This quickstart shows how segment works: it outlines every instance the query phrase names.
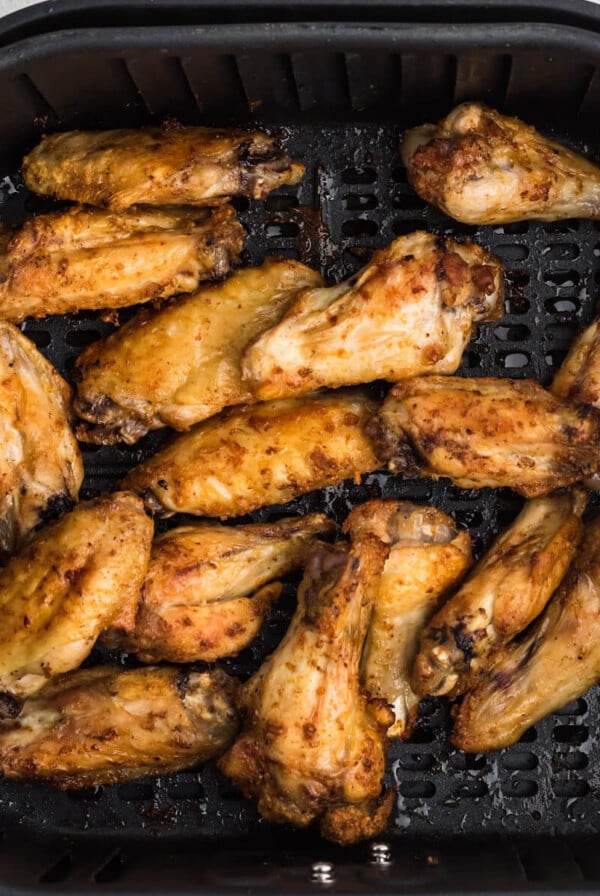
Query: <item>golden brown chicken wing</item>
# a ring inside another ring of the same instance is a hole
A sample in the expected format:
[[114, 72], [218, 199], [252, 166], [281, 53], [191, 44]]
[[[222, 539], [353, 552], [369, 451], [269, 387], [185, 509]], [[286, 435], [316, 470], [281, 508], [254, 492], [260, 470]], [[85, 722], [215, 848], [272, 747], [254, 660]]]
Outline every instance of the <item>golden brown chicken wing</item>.
[[419, 633], [444, 594], [461, 578], [471, 561], [471, 542], [468, 534], [458, 530], [452, 518], [433, 507], [422, 507], [406, 502], [372, 500], [360, 505], [351, 512], [344, 524], [344, 531], [349, 533], [353, 541], [370, 534], [391, 548], [380, 574], [373, 612], [361, 664], [361, 678], [367, 691], [374, 697], [384, 698], [393, 709], [396, 720], [388, 732], [389, 737], [409, 738], [417, 716], [419, 698], [413, 691], [410, 680], [413, 662], [418, 649]]
[[359, 538], [350, 549], [344, 545], [318, 545], [312, 550], [298, 594], [298, 607], [282, 643], [241, 690], [240, 705], [245, 718], [242, 734], [218, 765], [248, 797], [257, 799], [260, 813], [269, 820], [305, 826], [320, 817], [322, 835], [342, 844], [378, 834], [385, 826], [391, 806], [391, 792], [380, 802], [385, 762], [385, 730], [394, 718], [385, 702], [367, 700], [359, 686], [359, 662], [375, 596], [378, 576], [388, 550], [376, 537]]
[[305, 492], [324, 487], [377, 468], [379, 464], [363, 428], [378, 406], [361, 391], [354, 390], [335, 394], [323, 394], [232, 409], [199, 425], [129, 472], [123, 481], [124, 487], [141, 494], [149, 510], [161, 516], [168, 516], [178, 512], [225, 518], [239, 516], [265, 505], [284, 503]]
[[40, 521], [69, 506], [77, 499], [83, 476], [83, 465], [77, 443], [69, 425], [71, 389], [54, 368], [28, 339], [12, 324], [0, 320], [0, 555], [13, 552]]
[[5, 777], [39, 779], [64, 790], [120, 782], [143, 776], [191, 768], [223, 752], [233, 742], [238, 726], [234, 704], [237, 682], [222, 671], [203, 672], [171, 667], [150, 667], [128, 670], [106, 665], [66, 674], [25, 701], [19, 718], [0, 721], [0, 768]]
[[394, 241], [390, 246], [375, 253], [371, 261], [362, 271], [345, 282], [330, 288], [317, 287], [303, 291], [282, 320], [257, 338], [244, 357], [244, 373], [251, 390], [262, 400], [300, 395], [324, 386], [336, 387], [370, 382], [376, 379], [398, 380], [423, 373], [452, 373], [457, 370], [476, 321], [497, 319], [503, 313], [503, 282], [500, 261], [474, 244], [461, 244], [419, 231]]
[[237, 654], [255, 638], [272, 604], [280, 595], [282, 587], [277, 579], [303, 564], [313, 540], [319, 535], [330, 534], [335, 528], [334, 523], [321, 513], [303, 517], [283, 519], [274, 523], [227, 527], [213, 523], [183, 526], [170, 531], [155, 540], [134, 628], [130, 634], [107, 632], [103, 638], [104, 642], [135, 654], [144, 662], [168, 661], [182, 663], [200, 660], [209, 661]]
[[116, 493], [77, 505], [73, 511], [47, 527], [0, 571], [0, 596], [2, 644], [0, 655], [0, 692], [4, 692], [0, 701], [5, 711], [15, 704], [12, 698], [28, 696], [39, 690], [50, 679], [79, 666], [88, 655], [100, 633], [111, 625], [133, 628], [138, 601], [148, 564], [153, 528], [139, 499], [128, 493]]
[[542, 136], [532, 127], [515, 118], [506, 117], [480, 103], [466, 103], [456, 108], [436, 125], [426, 125], [406, 131], [402, 147], [402, 156], [410, 182], [421, 197], [457, 220], [471, 224], [500, 224], [533, 218], [548, 221], [574, 217], [595, 218], [600, 215], [600, 169], [576, 153]]
[[229, 205], [215, 210], [179, 208], [157, 209], [133, 209], [121, 214], [81, 207], [39, 216], [27, 221], [8, 244], [7, 255], [3, 261], [4, 277], [0, 286], [0, 318], [19, 321], [28, 316], [36, 317], [74, 312], [84, 309], [118, 308], [194, 290], [200, 281], [226, 274], [244, 246], [245, 231]]
[[419, 695], [460, 695], [473, 686], [485, 669], [493, 649], [508, 642], [527, 627], [540, 613], [560, 583], [578, 547], [583, 530], [581, 519], [588, 497], [582, 489], [534, 499], [527, 503], [513, 524], [499, 536], [460, 589], [439, 611], [422, 632], [419, 652], [415, 662], [413, 684]]
[[205, 286], [196, 293], [155, 311], [144, 310], [106, 339], [93, 344], [79, 357], [74, 372], [78, 392], [75, 404], [77, 413], [95, 426], [80, 427], [79, 436], [86, 440], [107, 444], [120, 439], [132, 444], [149, 430], [166, 426], [184, 430], [229, 406], [253, 401], [253, 395], [242, 381], [241, 356], [249, 341], [281, 318], [299, 289], [323, 282], [318, 273], [295, 261], [268, 259], [261, 267], [241, 269], [221, 283]]
[[469, 378], [432, 376], [402, 381], [391, 390], [378, 417], [369, 428], [381, 460], [388, 460], [389, 470], [435, 477], [448, 477], [463, 488], [510, 487], [526, 497], [534, 497], [583, 480], [598, 471], [600, 464], [600, 415], [592, 408], [570, 406], [551, 395], [534, 381], [502, 378]]
[[586, 692], [600, 677], [600, 516], [586, 527], [578, 554], [567, 576], [539, 620], [525, 638], [498, 649], [476, 688], [466, 695], [456, 714], [452, 740], [460, 748], [470, 752], [481, 752], [507, 746], [517, 741], [529, 727], [542, 718]]
[[598, 318], [580, 333], [573, 343], [565, 360], [553, 380], [550, 391], [559, 398], [578, 404], [588, 404], [600, 409], [600, 318]]
[[236, 194], [261, 199], [280, 185], [298, 183], [305, 170], [303, 165], [292, 161], [282, 149], [277, 139], [263, 132], [195, 127], [173, 127], [89, 132], [74, 131], [46, 136], [23, 160], [23, 177], [29, 189], [41, 194], [122, 210], [136, 204], [162, 205], [183, 204], [210, 205]]

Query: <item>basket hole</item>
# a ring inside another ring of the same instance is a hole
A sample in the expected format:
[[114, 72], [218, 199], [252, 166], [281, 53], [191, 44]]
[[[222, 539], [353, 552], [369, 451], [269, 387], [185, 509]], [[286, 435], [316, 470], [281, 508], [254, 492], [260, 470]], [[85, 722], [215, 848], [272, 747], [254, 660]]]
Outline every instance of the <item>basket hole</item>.
[[118, 795], [121, 800], [128, 802], [151, 800], [154, 795], [154, 790], [152, 784], [148, 782], [135, 781], [119, 785], [117, 789]]
[[400, 183], [407, 184], [407, 174], [405, 166], [399, 166], [392, 169], [391, 174], [391, 180], [396, 183]]
[[192, 799], [202, 799], [205, 795], [204, 786], [197, 780], [183, 780], [175, 780], [168, 785], [167, 790], [168, 795], [173, 799], [177, 800]]
[[573, 770], [577, 771], [587, 768], [589, 764], [589, 759], [586, 754], [578, 750], [567, 749], [569, 750], [553, 758], [553, 768], [560, 770]]
[[48, 869], [39, 876], [39, 883], [58, 883], [63, 881], [67, 878], [73, 867], [73, 861], [70, 853], [66, 853]]
[[578, 272], [574, 270], [560, 271], [547, 271], [544, 275], [544, 282], [548, 285], [558, 288], [572, 288], [578, 286], [580, 279]]
[[508, 223], [494, 229], [495, 234], [520, 235], [527, 233], [529, 228], [528, 222], [524, 221], [520, 221], [518, 222]]
[[526, 367], [530, 362], [530, 358], [528, 354], [523, 352], [501, 352], [496, 357], [497, 362], [506, 369], [520, 369]]
[[530, 308], [529, 300], [520, 292], [519, 291], [509, 294], [505, 298], [505, 309], [507, 314], [526, 314]]
[[526, 730], [521, 737], [517, 743], [525, 744], [535, 742], [537, 739], [537, 732], [534, 726]]
[[378, 205], [378, 201], [376, 196], [371, 194], [362, 195], [358, 194], [349, 194], [343, 198], [343, 207], [349, 211], [361, 211], [375, 209]]
[[533, 754], [528, 752], [526, 753], [509, 753], [501, 758], [501, 762], [504, 769], [511, 771], [530, 771], [534, 769], [538, 766], [538, 758]]
[[529, 255], [529, 248], [523, 245], [506, 243], [494, 247], [494, 254], [498, 255], [504, 262], [525, 261]]
[[576, 233], [579, 228], [579, 221], [576, 219], [566, 219], [568, 220], [553, 222], [548, 222], [543, 224], [543, 229], [546, 234], [569, 234]]
[[371, 220], [365, 219], [356, 219], [343, 222], [342, 227], [342, 235], [349, 237], [360, 237], [373, 236], [377, 233], [378, 227], [377, 223]]
[[530, 331], [528, 327], [524, 325], [513, 325], [511, 326], [499, 326], [494, 329], [494, 335], [497, 340], [505, 342], [524, 341], [529, 337]]
[[395, 236], [405, 236], [411, 234], [416, 230], [422, 229], [423, 225], [423, 222], [419, 220], [409, 220], [397, 219], [392, 222], [392, 231]]
[[[66, 792], [70, 800], [83, 802], [94, 801], [100, 800], [103, 795], [104, 791], [103, 785], [98, 785], [100, 786], [83, 788]], [[80, 494], [80, 500], [87, 500], [91, 497], [96, 497], [99, 493], [92, 495], [87, 495], [83, 489]]]
[[398, 767], [407, 771], [425, 771], [430, 770], [433, 766], [435, 761], [433, 755], [426, 753], [409, 753], [401, 756], [398, 761]]
[[265, 232], [267, 239], [282, 238], [288, 238], [297, 236], [299, 232], [299, 225], [295, 222], [281, 222], [271, 221], [266, 223]]
[[97, 330], [79, 329], [68, 330], [65, 336], [65, 340], [71, 347], [83, 348], [100, 339], [101, 335]]
[[125, 865], [121, 851], [117, 850], [94, 872], [93, 879], [95, 883], [111, 883], [117, 880], [121, 875], [124, 869]]
[[549, 260], [554, 260], [569, 261], [578, 258], [580, 253], [579, 247], [573, 243], [561, 243], [546, 245], [541, 252], [541, 256]]
[[526, 798], [535, 796], [538, 791], [538, 786], [536, 782], [529, 780], [511, 779], [502, 783], [501, 787], [501, 791], [504, 796], [515, 798]]
[[49, 346], [52, 340], [52, 336], [48, 331], [35, 329], [26, 328], [24, 332], [27, 337], [39, 348], [45, 348]]
[[546, 339], [550, 342], [562, 344], [566, 346], [570, 345], [577, 331], [577, 328], [574, 322], [564, 323], [552, 324], [546, 327], [545, 334]]
[[425, 799], [434, 797], [436, 792], [436, 787], [431, 781], [417, 780], [400, 782], [399, 789], [400, 793], [403, 797], [411, 799]]
[[352, 167], [345, 169], [342, 173], [342, 181], [346, 184], [371, 184], [375, 182], [377, 178], [377, 172], [371, 167]]
[[296, 207], [298, 203], [297, 196], [284, 194], [283, 195], [271, 194], [265, 201], [265, 207], [268, 211], [279, 212], [288, 211]]
[[455, 798], [460, 799], [466, 798], [473, 799], [484, 797], [488, 792], [488, 788], [485, 782], [476, 780], [469, 780], [460, 783], [455, 788], [453, 794]]
[[586, 713], [588, 708], [587, 703], [584, 698], [579, 698], [572, 701], [560, 709], [555, 711], [555, 715], [561, 716], [578, 715], [582, 715]]
[[567, 354], [567, 350], [555, 350], [547, 353], [544, 357], [545, 363], [549, 368], [554, 369], [558, 369], [562, 364]]
[[413, 193], [400, 193], [392, 197], [392, 207], [397, 209], [411, 211], [421, 211], [427, 208], [426, 204], [420, 197]]
[[554, 795], [559, 798], [572, 798], [583, 797], [589, 794], [590, 788], [586, 781], [578, 780], [553, 780], [552, 787]]
[[462, 360], [461, 367], [464, 369], [475, 369], [481, 366], [482, 359], [480, 353], [475, 351], [465, 351], [463, 355]]
[[522, 288], [526, 287], [530, 282], [531, 276], [528, 271], [520, 269], [515, 269], [513, 270], [505, 270], [505, 276], [508, 284], [513, 287]]
[[554, 742], [575, 746], [579, 746], [587, 741], [589, 735], [589, 731], [587, 727], [582, 725], [560, 725], [554, 728], [552, 735]]
[[408, 742], [417, 744], [424, 743], [431, 743], [436, 739], [434, 731], [425, 726], [417, 726], [413, 730]]
[[478, 754], [456, 753], [450, 757], [450, 763], [453, 768], [460, 771], [481, 770], [485, 768], [486, 764], [486, 757], [482, 755]]
[[581, 304], [578, 299], [572, 298], [561, 298], [559, 299], [547, 299], [545, 302], [545, 310], [550, 313], [565, 314], [573, 314], [579, 311]]

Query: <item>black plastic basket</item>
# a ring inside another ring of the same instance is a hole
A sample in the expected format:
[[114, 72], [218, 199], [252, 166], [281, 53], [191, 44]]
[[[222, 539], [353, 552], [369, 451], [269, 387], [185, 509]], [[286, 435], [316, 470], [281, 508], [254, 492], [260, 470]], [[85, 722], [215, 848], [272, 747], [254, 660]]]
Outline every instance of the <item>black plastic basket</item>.
[[[600, 11], [588, 3], [394, 3], [259, 3], [243, 5], [138, 0], [80, 4], [71, 1], [40, 6], [6, 18], [0, 38], [0, 218], [14, 222], [53, 205], [27, 194], [17, 174], [20, 159], [45, 130], [144, 124], [174, 117], [187, 124], [258, 124], [282, 130], [291, 153], [308, 164], [303, 184], [280, 190], [263, 203], [238, 201], [238, 210], [249, 231], [248, 260], [256, 264], [269, 252], [303, 258], [335, 281], [358, 269], [371, 250], [419, 227], [473, 238], [504, 258], [508, 286], [505, 318], [482, 329], [465, 354], [462, 374], [534, 377], [545, 383], [561, 361], [575, 332], [593, 317], [600, 278], [600, 225], [593, 222], [519, 223], [496, 228], [459, 226], [420, 201], [407, 184], [397, 149], [402, 128], [439, 117], [463, 99], [481, 99], [598, 158], [597, 121], [600, 114]], [[67, 795], [40, 785], [0, 781], [0, 893], [340, 893], [600, 892], [600, 741], [600, 692], [594, 691], [534, 727], [515, 747], [484, 756], [468, 756], [447, 745], [448, 712], [443, 702], [425, 701], [412, 741], [392, 747], [388, 781], [398, 787], [396, 809], [382, 845], [364, 844], [345, 851], [320, 841], [316, 833], [275, 827], [260, 820], [253, 806], [239, 797], [211, 764], [200, 770]], [[324, 510], [341, 521], [355, 503], [381, 495], [435, 503], [469, 528], [479, 552], [518, 511], [521, 501], [509, 491], [463, 491], [446, 482], [408, 481], [379, 473], [298, 499], [286, 511]], [[92, 313], [25, 323], [25, 331], [67, 375], [80, 349], [111, 328]], [[155, 432], [136, 447], [87, 448], [85, 496], [110, 488], [126, 468], [151, 453], [165, 436]], [[225, 666], [244, 677], [275, 646], [289, 619], [294, 591], [292, 582], [256, 644]], [[253, 516], [265, 520], [282, 509], [269, 507]], [[326, 231], [305, 208], [317, 209]]]

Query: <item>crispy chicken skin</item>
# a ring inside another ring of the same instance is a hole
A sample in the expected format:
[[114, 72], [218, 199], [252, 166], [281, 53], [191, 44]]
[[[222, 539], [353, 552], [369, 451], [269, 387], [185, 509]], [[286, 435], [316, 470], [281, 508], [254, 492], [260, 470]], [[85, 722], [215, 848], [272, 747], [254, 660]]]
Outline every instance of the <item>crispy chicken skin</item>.
[[317, 545], [312, 549], [298, 595], [298, 607], [287, 632], [279, 646], [241, 690], [240, 707], [244, 716], [242, 735], [219, 762], [219, 767], [247, 797], [257, 799], [259, 812], [268, 820], [305, 826], [320, 817], [322, 835], [343, 845], [378, 834], [385, 826], [391, 807], [392, 791], [380, 802], [386, 750], [385, 731], [394, 717], [384, 701], [370, 700], [362, 693], [359, 682], [360, 658], [376, 592], [378, 576], [388, 550], [378, 539], [367, 536], [351, 545]]
[[533, 380], [514, 380], [506, 378], [470, 378], [430, 376], [405, 380], [391, 390], [378, 416], [368, 427], [380, 460], [387, 460], [390, 471], [408, 474], [450, 478], [462, 488], [509, 487], [526, 497], [535, 497], [586, 479], [598, 471], [600, 464], [600, 415], [592, 408], [570, 406], [551, 395]]
[[102, 640], [137, 656], [143, 662], [169, 661], [179, 663], [214, 660], [239, 653], [255, 638], [272, 604], [280, 595], [282, 587], [277, 579], [303, 564], [313, 540], [318, 536], [332, 533], [336, 526], [323, 514], [314, 514], [303, 517], [284, 519], [273, 523], [228, 527], [212, 523], [183, 526], [170, 531], [155, 540], [133, 632], [129, 634], [106, 633]]
[[470, 224], [501, 224], [529, 219], [550, 221], [573, 217], [596, 218], [600, 215], [600, 169], [584, 158], [561, 145], [542, 136], [532, 127], [515, 118], [504, 116], [480, 103], [466, 103], [456, 108], [436, 125], [425, 125], [406, 131], [402, 146], [402, 157], [411, 185], [424, 200], [439, 207], [452, 218]]
[[568, 354], [554, 378], [550, 390], [557, 397], [576, 404], [585, 404], [593, 406], [600, 410], [600, 318], [598, 318], [580, 333], [572, 344]]
[[142, 495], [149, 510], [161, 516], [183, 513], [224, 518], [239, 516], [266, 505], [284, 503], [305, 492], [324, 487], [378, 468], [379, 463], [364, 429], [378, 405], [359, 389], [335, 394], [321, 394], [236, 408], [198, 425], [188, 433], [178, 436], [171, 444], [129, 472], [122, 485]]
[[467, 532], [460, 532], [451, 518], [434, 507], [422, 507], [406, 502], [372, 500], [356, 507], [347, 518], [343, 527], [353, 540], [370, 535], [376, 537], [390, 548], [379, 578], [373, 613], [362, 658], [361, 678], [368, 693], [386, 700], [394, 710], [395, 721], [388, 731], [388, 737], [408, 738], [416, 721], [419, 699], [411, 687], [410, 676], [418, 645], [419, 632], [445, 593], [461, 578], [471, 561], [471, 541]]
[[82, 439], [106, 444], [119, 440], [133, 444], [149, 430], [167, 426], [182, 430], [217, 413], [227, 406], [252, 402], [254, 397], [242, 380], [241, 357], [249, 341], [281, 318], [300, 288], [322, 284], [320, 275], [298, 262], [271, 258], [260, 267], [240, 269], [224, 282], [204, 286], [196, 293], [155, 311], [144, 310], [108, 337], [88, 347], [78, 359], [74, 373], [77, 384], [76, 412], [93, 426], [81, 426], [78, 434]]
[[300, 395], [324, 386], [335, 387], [365, 383], [381, 378], [394, 382], [407, 377], [427, 373], [452, 373], [457, 370], [476, 321], [497, 319], [503, 312], [503, 281], [500, 261], [473, 243], [460, 244], [420, 231], [400, 238], [376, 253], [363, 270], [345, 282], [329, 288], [317, 287], [302, 291], [282, 321], [259, 336], [244, 356], [244, 374], [253, 393], [262, 400]]
[[456, 746], [469, 752], [482, 752], [511, 745], [517, 741], [531, 725], [584, 693], [600, 679], [600, 516], [587, 526], [579, 551], [567, 576], [538, 621], [525, 638], [498, 649], [477, 686], [466, 696], [456, 712], [452, 740]]
[[83, 476], [82, 459], [70, 425], [71, 389], [54, 368], [29, 340], [12, 324], [0, 320], [0, 555], [13, 552], [41, 520], [62, 509], [66, 509], [77, 499]]
[[0, 706], [6, 713], [15, 704], [14, 698], [28, 697], [44, 686], [48, 680], [79, 666], [88, 655], [101, 632], [111, 625], [133, 628], [140, 593], [148, 565], [153, 528], [140, 500], [129, 493], [115, 493], [76, 505], [73, 511], [47, 527], [0, 571], [0, 604], [2, 615], [2, 649], [0, 657]]
[[262, 200], [278, 186], [298, 183], [306, 169], [283, 152], [277, 139], [261, 131], [221, 130], [199, 127], [175, 127], [87, 132], [75, 131], [44, 136], [41, 141], [23, 160], [23, 177], [29, 189], [42, 194], [122, 211], [136, 204], [161, 205], [183, 204], [194, 205], [210, 205], [236, 194]]
[[0, 721], [0, 768], [6, 777], [41, 780], [63, 790], [121, 782], [147, 775], [176, 771], [193, 767], [223, 752], [235, 737], [238, 726], [234, 704], [237, 682], [222, 671], [204, 672], [172, 667], [150, 667], [126, 670], [116, 666], [105, 665], [66, 674], [25, 701], [19, 718]]
[[507, 643], [526, 628], [541, 612], [563, 578], [577, 550], [583, 531], [581, 517], [587, 502], [587, 494], [580, 489], [534, 499], [527, 503], [513, 524], [499, 536], [460, 589], [439, 611], [421, 633], [420, 649], [414, 665], [413, 685], [419, 695], [449, 695], [454, 697], [473, 687], [486, 668], [490, 654], [496, 647]]
[[80, 207], [38, 216], [25, 222], [9, 243], [6, 258], [2, 261], [3, 279], [0, 288], [0, 317], [14, 321], [53, 314], [70, 313], [85, 309], [119, 308], [195, 290], [200, 281], [225, 275], [244, 246], [245, 232], [229, 205], [214, 210], [181, 208], [153, 209], [133, 208], [122, 214]]

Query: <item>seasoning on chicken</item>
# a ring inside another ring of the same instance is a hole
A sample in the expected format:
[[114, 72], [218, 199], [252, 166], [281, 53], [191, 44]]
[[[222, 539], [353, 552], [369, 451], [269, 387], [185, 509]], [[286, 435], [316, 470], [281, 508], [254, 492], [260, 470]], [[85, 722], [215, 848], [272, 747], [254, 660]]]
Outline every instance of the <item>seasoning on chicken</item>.
[[347, 518], [343, 527], [353, 540], [371, 535], [390, 548], [379, 577], [373, 613], [361, 662], [361, 678], [369, 695], [385, 699], [394, 711], [395, 721], [388, 731], [388, 736], [406, 739], [410, 736], [417, 717], [419, 698], [414, 692], [410, 680], [413, 661], [418, 648], [419, 633], [441, 598], [461, 578], [471, 561], [471, 542], [468, 534], [458, 530], [452, 518], [433, 507], [422, 507], [406, 502], [372, 500], [356, 507]]
[[72, 789], [126, 781], [147, 775], [171, 772], [194, 767], [224, 751], [235, 737], [238, 725], [234, 704], [237, 682], [222, 671], [203, 672], [171, 667], [150, 667], [126, 670], [116, 666], [105, 665], [66, 674], [25, 701], [19, 718], [0, 721], [0, 768], [6, 777], [41, 780], [61, 789]]
[[71, 388], [29, 339], [10, 323], [0, 321], [0, 416], [2, 435], [0, 443], [0, 555], [12, 553], [41, 521], [70, 506], [77, 499], [83, 476], [82, 459], [70, 425]]
[[282, 585], [277, 579], [303, 564], [315, 537], [335, 531], [334, 523], [321, 513], [303, 517], [284, 519], [273, 523], [228, 527], [212, 523], [182, 526], [166, 533], [155, 540], [133, 632], [129, 633], [107, 632], [102, 638], [106, 644], [136, 654], [142, 662], [169, 661], [179, 663], [214, 660], [239, 653], [255, 638], [271, 606], [280, 596]]
[[560, 399], [577, 404], [585, 404], [593, 406], [600, 410], [600, 318], [597, 318], [577, 336], [572, 344], [568, 354], [553, 380], [550, 391]]
[[134, 208], [121, 214], [82, 207], [41, 215], [26, 221], [8, 244], [5, 257], [0, 263], [3, 273], [0, 289], [0, 318], [19, 321], [27, 317], [70, 313], [85, 309], [119, 308], [193, 291], [200, 281], [225, 275], [244, 247], [245, 231], [229, 205], [214, 210], [181, 208], [158, 209]]
[[46, 136], [23, 160], [23, 177], [29, 189], [42, 194], [122, 211], [136, 204], [159, 205], [212, 205], [236, 194], [261, 199], [278, 186], [298, 183], [305, 170], [302, 164], [295, 162], [282, 150], [278, 139], [263, 132], [197, 127], [171, 127], [88, 132], [74, 131]]
[[575, 217], [597, 219], [600, 215], [600, 169], [580, 155], [541, 135], [532, 127], [515, 118], [504, 116], [480, 103], [465, 103], [456, 108], [436, 125], [427, 124], [405, 132], [402, 148], [402, 157], [411, 185], [424, 200], [439, 207], [452, 218], [470, 224], [501, 224], [529, 219], [551, 221]]
[[184, 430], [229, 406], [253, 401], [253, 395], [242, 380], [241, 357], [250, 340], [280, 319], [292, 302], [299, 289], [320, 284], [322, 280], [318, 273], [295, 261], [271, 258], [260, 267], [240, 269], [224, 282], [204, 286], [196, 293], [156, 310], [143, 310], [107, 338], [89, 346], [77, 360], [73, 376], [77, 384], [76, 412], [92, 425], [81, 425], [78, 434], [83, 440], [108, 444], [120, 440], [133, 444], [149, 430], [167, 426]]
[[450, 478], [462, 488], [509, 487], [526, 497], [535, 497], [587, 479], [600, 469], [600, 414], [592, 408], [570, 406], [551, 395], [535, 381], [503, 378], [470, 378], [429, 376], [402, 381], [391, 390], [378, 416], [368, 428], [381, 460], [387, 460], [390, 471], [414, 475]]
[[581, 517], [588, 500], [584, 490], [573, 490], [535, 499], [527, 503], [513, 524], [500, 535], [455, 595], [441, 608], [421, 634], [420, 650], [415, 662], [413, 684], [418, 694], [458, 696], [473, 687], [486, 668], [490, 654], [496, 647], [507, 643], [526, 628], [541, 612], [560, 583], [576, 552], [583, 532]]
[[0, 606], [2, 618], [2, 650], [0, 654], [0, 707], [8, 714], [16, 706], [15, 699], [29, 696], [43, 687], [49, 679], [76, 668], [86, 659], [101, 632], [110, 626], [133, 628], [138, 601], [148, 564], [153, 528], [139, 499], [128, 493], [116, 493], [78, 504], [73, 511], [45, 528], [0, 571]]
[[359, 684], [360, 659], [376, 593], [378, 576], [388, 550], [379, 540], [368, 536], [351, 545], [317, 545], [310, 555], [298, 595], [298, 607], [282, 643], [241, 689], [240, 706], [244, 719], [242, 732], [235, 744], [220, 760], [219, 767], [247, 797], [257, 799], [259, 812], [270, 821], [287, 822], [303, 827], [320, 818], [322, 835], [343, 845], [378, 834], [384, 828], [391, 808], [392, 790], [381, 798], [386, 749], [385, 732], [394, 717], [384, 701], [367, 699]]
[[461, 244], [420, 231], [396, 240], [389, 246], [377, 252], [363, 270], [345, 282], [329, 288], [318, 286], [303, 291], [282, 320], [257, 338], [244, 357], [244, 373], [250, 388], [260, 400], [300, 395], [324, 386], [335, 387], [365, 383], [381, 378], [394, 382], [410, 376], [428, 373], [455, 373], [476, 322], [496, 319], [503, 313], [503, 281], [500, 261], [473, 243]]
[[124, 486], [142, 495], [149, 510], [161, 516], [184, 513], [225, 518], [239, 516], [268, 504], [282, 504], [305, 492], [331, 485], [377, 468], [379, 464], [363, 428], [379, 406], [359, 389], [335, 394], [318, 394], [298, 399], [282, 400], [233, 409], [198, 425], [188, 433], [179, 436], [169, 445], [131, 471], [122, 482]]
[[579, 551], [567, 576], [538, 621], [525, 637], [498, 649], [476, 688], [466, 695], [455, 715], [455, 723], [452, 739], [455, 745], [468, 752], [482, 752], [512, 745], [537, 721], [582, 695], [600, 679], [600, 516], [586, 527]]

